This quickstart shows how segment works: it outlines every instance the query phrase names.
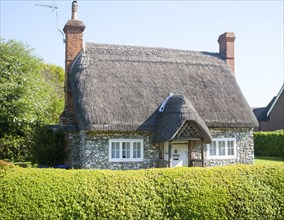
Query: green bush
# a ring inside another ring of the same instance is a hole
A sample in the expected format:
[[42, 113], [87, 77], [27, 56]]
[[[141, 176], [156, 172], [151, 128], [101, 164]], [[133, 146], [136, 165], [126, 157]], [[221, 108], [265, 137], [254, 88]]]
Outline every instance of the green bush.
[[0, 158], [3, 159], [7, 159], [7, 158], [11, 161], [22, 161], [29, 160], [31, 156], [30, 149], [30, 143], [31, 137], [32, 135], [28, 132], [26, 132], [25, 135], [21, 134], [20, 135], [16, 134], [17, 135], [4, 134], [1, 138], [1, 133], [0, 136]]
[[35, 132], [34, 135], [31, 153], [32, 153], [32, 161], [33, 163], [42, 164], [50, 166], [52, 166], [65, 163], [64, 162], [64, 150], [63, 131], [61, 130], [57, 130], [55, 131], [50, 128], [46, 126], [42, 126], [44, 127], [38, 127]]
[[217, 219], [284, 219], [284, 165], [235, 165], [226, 167], [204, 168], [179, 168], [130, 171], [84, 170], [66, 170], [23, 168], [0, 169], [0, 219], [81, 219]]
[[255, 132], [254, 135], [254, 143], [255, 155], [258, 156], [263, 156], [280, 157], [284, 158], [284, 130], [277, 130], [279, 131], [269, 132]]

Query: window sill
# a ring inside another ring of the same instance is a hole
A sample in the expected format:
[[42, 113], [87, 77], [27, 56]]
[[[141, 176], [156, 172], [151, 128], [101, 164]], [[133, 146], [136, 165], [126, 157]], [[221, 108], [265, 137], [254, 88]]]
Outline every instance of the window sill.
[[109, 159], [109, 162], [143, 162], [143, 161], [142, 157], [141, 159]]
[[238, 157], [234, 156], [211, 156], [206, 158], [209, 160], [216, 160], [231, 159], [235, 159]]

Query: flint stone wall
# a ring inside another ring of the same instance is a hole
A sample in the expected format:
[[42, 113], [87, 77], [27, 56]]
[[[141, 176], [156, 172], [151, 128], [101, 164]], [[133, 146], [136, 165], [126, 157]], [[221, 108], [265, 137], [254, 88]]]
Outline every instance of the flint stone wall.
[[212, 137], [213, 138], [236, 138], [236, 154], [237, 154], [235, 159], [207, 159], [207, 145], [204, 145], [204, 164], [206, 167], [213, 166], [219, 166], [231, 164], [252, 164], [254, 159], [254, 150], [253, 133], [253, 129], [249, 128], [232, 128], [228, 129], [210, 129]]
[[[68, 138], [69, 140], [69, 146], [71, 163], [70, 165], [75, 168], [94, 169], [126, 170], [133, 169], [153, 168], [158, 166], [159, 151], [157, 146], [151, 145], [149, 139], [149, 134], [145, 133], [130, 133], [126, 134], [118, 133], [93, 133], [79, 132], [77, 133], [69, 134]], [[142, 162], [109, 162], [109, 139], [143, 139], [144, 147], [144, 158]]]
[[[69, 165], [74, 168], [97, 169], [105, 169], [120, 170], [137, 169], [154, 168], [159, 166], [159, 150], [157, 146], [150, 144], [149, 138], [151, 134], [147, 133], [88, 133], [80, 131], [82, 132], [68, 133], [68, 143], [70, 154], [69, 160], [71, 161]], [[204, 164], [206, 167], [213, 166], [218, 166], [232, 164], [237, 164], [241, 163], [246, 164], [253, 164], [254, 154], [253, 130], [249, 128], [231, 128], [229, 129], [210, 129], [212, 138], [236, 138], [236, 151], [237, 155], [235, 159], [207, 159], [207, 144], [204, 145]], [[144, 160], [141, 162], [109, 162], [109, 139], [143, 139], [144, 143]], [[201, 144], [193, 149], [193, 157], [195, 166], [201, 166]]]

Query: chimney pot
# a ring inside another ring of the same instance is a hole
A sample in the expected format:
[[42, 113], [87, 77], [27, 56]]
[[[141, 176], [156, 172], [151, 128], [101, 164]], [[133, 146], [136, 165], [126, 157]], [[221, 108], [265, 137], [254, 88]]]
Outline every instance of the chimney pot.
[[72, 4], [72, 14], [71, 19], [73, 20], [77, 20], [78, 14], [78, 5], [77, 1], [73, 1]]

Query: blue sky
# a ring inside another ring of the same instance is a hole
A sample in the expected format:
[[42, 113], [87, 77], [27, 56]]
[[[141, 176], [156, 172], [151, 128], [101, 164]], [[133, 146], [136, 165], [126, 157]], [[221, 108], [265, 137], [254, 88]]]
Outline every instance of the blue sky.
[[[266, 106], [271, 99], [278, 93], [284, 81], [283, 66], [283, 1], [90, 1], [78, 0], [79, 8], [78, 18], [84, 22], [86, 26], [83, 39], [88, 42], [134, 45], [214, 52], [219, 50], [217, 40], [219, 35], [225, 32], [234, 32], [236, 36], [235, 47], [236, 78], [250, 106], [255, 107]], [[1, 5], [1, 16], [0, 33], [2, 38], [19, 40], [27, 43], [34, 50], [35, 54], [41, 57], [48, 63], [64, 66], [64, 46], [61, 35], [57, 28], [63, 29], [64, 25], [71, 16], [71, 1], [16, 1], [0, 0]], [[47, 7], [36, 6], [37, 4], [58, 6], [58, 21], [56, 17], [56, 12]]]

